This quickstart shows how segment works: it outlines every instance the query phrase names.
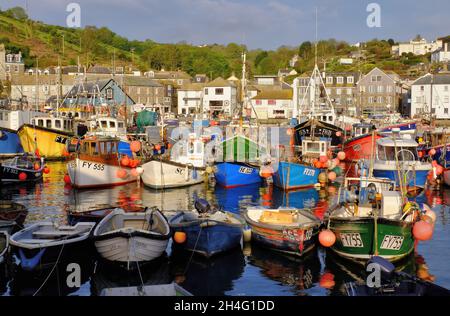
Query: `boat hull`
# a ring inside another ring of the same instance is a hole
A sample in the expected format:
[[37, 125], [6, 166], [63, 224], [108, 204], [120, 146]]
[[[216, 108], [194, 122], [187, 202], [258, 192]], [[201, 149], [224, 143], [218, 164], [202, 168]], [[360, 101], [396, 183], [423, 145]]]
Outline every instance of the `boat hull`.
[[[355, 219], [330, 219], [330, 229], [336, 234], [336, 243], [330, 248], [340, 256], [355, 261], [365, 261], [371, 258], [375, 253], [375, 246], [374, 233], [375, 227], [373, 218], [359, 218]], [[396, 221], [380, 218], [378, 218], [377, 227], [378, 232], [377, 237], [378, 242], [377, 249], [377, 255], [393, 262], [400, 260], [410, 254], [414, 249], [414, 239], [412, 233], [412, 223]]]
[[101, 257], [109, 261], [124, 265], [129, 269], [132, 267], [131, 265], [138, 263], [151, 261], [161, 256], [166, 249], [168, 243], [168, 239], [153, 239], [137, 236], [130, 237], [125, 235], [115, 234], [115, 236], [95, 241], [95, 246]]
[[[37, 170], [25, 169], [17, 168], [9, 166], [5, 166], [1, 165], [1, 172], [2, 178], [1, 176], [0, 182], [9, 184], [29, 182], [35, 182], [43, 179], [43, 168]], [[22, 172], [26, 174], [26, 180], [20, 180], [19, 176]]]
[[64, 159], [63, 153], [66, 148], [66, 143], [73, 135], [73, 134], [55, 130], [48, 129], [40, 127], [34, 127], [30, 125], [24, 125], [19, 129], [18, 133], [21, 143], [25, 152], [34, 152], [37, 148], [41, 156], [52, 159]]
[[215, 177], [217, 184], [223, 187], [228, 188], [232, 188], [254, 184], [261, 183], [262, 179], [259, 173], [259, 168], [245, 164], [237, 163], [226, 162], [224, 163], [220, 163], [216, 165]]
[[204, 178], [205, 170], [190, 166], [168, 162], [152, 160], [144, 164], [142, 167], [144, 171], [141, 177], [144, 184], [149, 187], [154, 189], [173, 188], [189, 186], [204, 182]]
[[284, 162], [280, 162], [276, 171], [273, 177], [274, 185], [285, 190], [286, 191], [305, 188], [312, 187], [319, 182], [318, 179], [320, 173], [320, 169], [299, 164], [295, 163]]
[[213, 221], [204, 221], [188, 225], [184, 225], [181, 227], [176, 227], [172, 226], [172, 229], [176, 232], [183, 232], [187, 235], [186, 242], [180, 245], [175, 243], [173, 244], [175, 248], [180, 248], [197, 253], [208, 258], [220, 253], [232, 250], [241, 246], [242, 239], [243, 237], [242, 228], [235, 225], [226, 225], [226, 224]]
[[[344, 160], [351, 162], [369, 158], [373, 153], [373, 148], [374, 148], [373, 144], [372, 135], [364, 135], [359, 137], [353, 138], [345, 142], [343, 146], [343, 150], [346, 155], [346, 159]], [[375, 137], [375, 141], [381, 138], [383, 136], [377, 135]]]
[[402, 123], [404, 124], [399, 124], [386, 127], [382, 128], [379, 132], [383, 134], [388, 134], [392, 133], [393, 129], [399, 129], [401, 134], [414, 134], [416, 133], [417, 125], [416, 123]]
[[23, 153], [24, 151], [20, 141], [20, 139], [16, 132], [0, 128], [0, 157], [9, 157], [17, 155], [15, 154]]
[[[67, 168], [71, 183], [74, 188], [84, 188], [107, 187], [121, 185], [136, 181], [138, 180], [129, 173], [131, 169], [114, 165], [77, 158], [68, 163]], [[125, 178], [117, 178], [117, 172], [121, 169], [127, 170], [127, 174]]]
[[[430, 168], [422, 168], [415, 171], [415, 177], [412, 170], [409, 170], [406, 179], [406, 186], [414, 188], [412, 187], [424, 188], [427, 182], [427, 177], [428, 173], [431, 169], [431, 165]], [[400, 185], [399, 177], [397, 169], [389, 168], [388, 164], [379, 166], [376, 163], [374, 168], [373, 173], [376, 178], [385, 178], [396, 181], [396, 185]]]

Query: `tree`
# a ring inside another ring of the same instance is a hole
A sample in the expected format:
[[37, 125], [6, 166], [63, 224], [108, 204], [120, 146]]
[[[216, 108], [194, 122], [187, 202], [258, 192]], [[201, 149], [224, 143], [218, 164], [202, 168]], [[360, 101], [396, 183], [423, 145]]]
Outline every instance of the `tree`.
[[312, 44], [310, 41], [306, 41], [302, 43], [299, 48], [299, 55], [304, 59], [309, 59], [312, 55]]
[[22, 20], [27, 20], [28, 18], [28, 16], [25, 10], [21, 7], [13, 7], [13, 8], [6, 10], [5, 13], [8, 16], [15, 19]]

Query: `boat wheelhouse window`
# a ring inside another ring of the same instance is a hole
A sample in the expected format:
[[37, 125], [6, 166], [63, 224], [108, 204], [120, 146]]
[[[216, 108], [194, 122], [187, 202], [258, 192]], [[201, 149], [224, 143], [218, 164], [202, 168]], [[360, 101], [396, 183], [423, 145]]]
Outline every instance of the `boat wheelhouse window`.
[[38, 124], [37, 125], [41, 127], [44, 127], [44, 120], [43, 119], [39, 119], [38, 122]]
[[59, 120], [55, 120], [55, 128], [61, 129], [61, 120], [57, 119]]
[[110, 128], [115, 128], [116, 126], [116, 122], [114, 121], [110, 121]]
[[118, 128], [124, 128], [124, 123], [123, 122], [119, 122], [118, 124]]
[[322, 118], [322, 120], [326, 122], [327, 118], [328, 117], [324, 115]]
[[332, 116], [329, 116], [329, 122], [332, 122], [333, 118]]
[[203, 146], [202, 142], [197, 142], [196, 147], [196, 152], [197, 154], [201, 154], [203, 151]]
[[92, 142], [90, 143], [91, 147], [91, 154], [94, 155], [98, 155], [99, 153], [99, 147], [97, 142]]
[[397, 156], [399, 161], [413, 161], [417, 160], [418, 155], [415, 147], [398, 147], [397, 150], [393, 147], [385, 147], [386, 159], [388, 160], [395, 161], [396, 159], [396, 154]]
[[386, 157], [385, 147], [380, 145], [378, 145], [378, 151], [377, 149], [378, 156], [378, 160], [386, 161], [387, 160]]
[[100, 142], [100, 153], [103, 154], [108, 154], [106, 143], [107, 142]]
[[68, 129], [68, 125], [67, 122], [68, 124], [67, 120], [63, 120], [63, 124], [64, 126], [63, 127], [66, 131]]
[[306, 147], [306, 151], [308, 152], [319, 153], [320, 151], [320, 143], [314, 142], [305, 142]]
[[52, 128], [52, 120], [51, 119], [47, 119], [46, 122], [46, 127], [48, 128]]
[[188, 145], [188, 152], [189, 154], [193, 154], [194, 152], [194, 144], [193, 142], [189, 142]]
[[107, 128], [107, 121], [101, 121], [100, 124], [102, 128]]

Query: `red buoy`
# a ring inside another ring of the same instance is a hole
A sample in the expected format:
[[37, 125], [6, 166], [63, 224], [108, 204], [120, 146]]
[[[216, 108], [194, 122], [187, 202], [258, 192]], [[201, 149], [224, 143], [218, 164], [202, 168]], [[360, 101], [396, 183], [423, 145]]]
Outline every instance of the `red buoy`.
[[25, 181], [27, 178], [27, 174], [23, 172], [19, 173], [19, 177], [18, 175], [20, 181]]

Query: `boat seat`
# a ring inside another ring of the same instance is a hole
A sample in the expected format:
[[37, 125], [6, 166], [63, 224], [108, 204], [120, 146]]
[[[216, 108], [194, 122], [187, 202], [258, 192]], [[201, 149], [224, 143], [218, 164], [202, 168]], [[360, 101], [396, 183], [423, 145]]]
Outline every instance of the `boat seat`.
[[19, 240], [20, 243], [33, 244], [39, 244], [52, 242], [55, 240], [49, 239], [23, 239]]
[[65, 231], [55, 231], [57, 232], [51, 231], [40, 231], [36, 232], [33, 232], [33, 237], [41, 239], [41, 238], [54, 239], [60, 238], [73, 236], [81, 234], [83, 232]]
[[267, 211], [264, 211], [259, 220], [261, 223], [276, 224], [292, 224], [293, 222], [293, 217], [292, 213], [283, 213]]

